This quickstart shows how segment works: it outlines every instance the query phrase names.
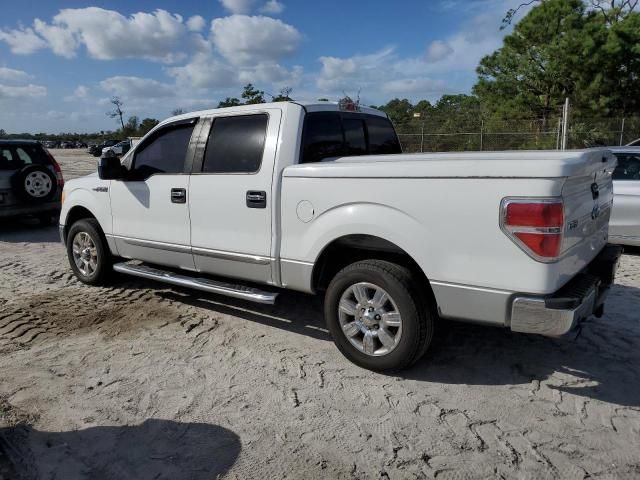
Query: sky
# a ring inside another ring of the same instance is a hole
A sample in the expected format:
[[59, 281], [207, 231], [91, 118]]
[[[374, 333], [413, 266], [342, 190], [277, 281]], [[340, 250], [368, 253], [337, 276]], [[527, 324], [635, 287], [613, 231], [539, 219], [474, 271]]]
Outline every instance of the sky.
[[186, 111], [213, 108], [226, 96], [239, 97], [243, 86], [249, 82], [272, 96], [285, 86], [294, 89], [291, 95], [295, 100], [338, 99], [346, 93], [354, 98], [359, 92], [362, 104], [383, 104], [394, 97], [435, 101], [444, 94], [469, 93], [476, 79], [475, 68], [482, 57], [500, 47], [505, 32], [499, 29], [502, 17], [519, 0], [157, 0], [67, 1], [39, 0], [3, 2], [0, 23], [0, 128], [10, 132], [91, 132], [116, 129], [117, 123], [106, 115], [111, 97], [118, 96], [124, 103], [125, 116], [168, 118], [177, 107]]

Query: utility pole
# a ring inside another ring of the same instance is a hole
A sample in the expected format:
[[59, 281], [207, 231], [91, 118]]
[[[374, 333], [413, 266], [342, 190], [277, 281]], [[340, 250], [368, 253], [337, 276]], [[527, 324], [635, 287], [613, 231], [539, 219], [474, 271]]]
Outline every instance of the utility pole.
[[568, 121], [570, 105], [569, 104], [569, 99], [568, 96], [565, 100], [563, 111], [563, 124], [562, 145], [561, 149], [565, 151], [567, 146], [568, 128]]
[[623, 139], [625, 123], [625, 118], [623, 117], [622, 119], [621, 130], [620, 134], [619, 145], [622, 146], [623, 144]]

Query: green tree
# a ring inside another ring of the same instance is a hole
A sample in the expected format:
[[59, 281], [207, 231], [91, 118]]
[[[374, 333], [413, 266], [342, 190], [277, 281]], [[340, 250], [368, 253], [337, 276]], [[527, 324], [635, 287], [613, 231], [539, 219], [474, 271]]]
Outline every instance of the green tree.
[[171, 115], [174, 116], [182, 115], [182, 114], [186, 113], [184, 109], [180, 108], [175, 108], [177, 109], [172, 110]]
[[139, 120], [137, 116], [130, 116], [122, 130], [122, 136], [125, 137], [136, 136], [139, 128]]
[[505, 117], [541, 117], [543, 129], [549, 116], [556, 115], [566, 96], [570, 98], [574, 112], [597, 116], [638, 113], [640, 104], [640, 16], [629, 4], [621, 10], [611, 1], [608, 9], [602, 6], [608, 2], [592, 0], [590, 8], [582, 0], [542, 0], [524, 17], [505, 38], [501, 48], [482, 59], [477, 70], [479, 79], [473, 90], [487, 110]]
[[0, 138], [4, 138], [7, 134], [5, 130], [4, 129], [0, 129]]
[[414, 107], [408, 99], [400, 99], [396, 98], [386, 103], [388, 104], [380, 106], [377, 108], [388, 114], [393, 123], [400, 128], [405, 127], [413, 118]]
[[219, 102], [218, 107], [216, 108], [220, 108], [238, 106], [242, 104], [240, 100], [238, 98], [232, 97], [228, 97], [224, 100]]
[[279, 102], [290, 101], [292, 100], [290, 96], [293, 90], [291, 87], [283, 87], [279, 92], [277, 95], [273, 96], [272, 101], [275, 102]]
[[140, 123], [139, 128], [138, 126], [137, 136], [142, 136], [146, 135], [149, 131], [157, 125], [158, 125], [159, 121], [157, 119], [149, 118], [144, 118]]
[[245, 85], [244, 89], [241, 95], [241, 98], [244, 99], [244, 104], [248, 105], [252, 104], [256, 104], [265, 103], [264, 96], [264, 92], [255, 88], [250, 82], [249, 84]]

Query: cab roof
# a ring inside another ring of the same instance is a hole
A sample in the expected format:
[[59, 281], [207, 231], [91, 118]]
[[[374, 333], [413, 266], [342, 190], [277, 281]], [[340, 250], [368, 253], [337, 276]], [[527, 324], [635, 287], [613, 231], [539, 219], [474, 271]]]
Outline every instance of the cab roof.
[[[276, 102], [246, 105], [203, 110], [183, 114], [165, 119], [159, 125], [181, 120], [185, 120], [205, 115], [231, 113], [254, 112], [266, 109], [275, 108], [285, 110], [293, 108], [295, 109], [302, 108], [305, 112], [334, 111], [352, 112], [352, 110], [342, 109], [337, 102], [322, 102], [286, 101], [284, 102]], [[372, 107], [359, 106], [357, 112], [389, 118], [386, 113]]]

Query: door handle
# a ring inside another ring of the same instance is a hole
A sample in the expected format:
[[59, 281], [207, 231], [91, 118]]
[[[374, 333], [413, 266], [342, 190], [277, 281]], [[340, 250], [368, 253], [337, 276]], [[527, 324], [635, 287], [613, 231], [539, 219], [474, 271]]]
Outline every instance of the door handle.
[[246, 196], [246, 204], [248, 208], [266, 208], [266, 202], [267, 196], [265, 191], [247, 191]]
[[186, 189], [182, 188], [172, 188], [171, 191], [171, 202], [174, 203], [182, 204], [186, 203]]

